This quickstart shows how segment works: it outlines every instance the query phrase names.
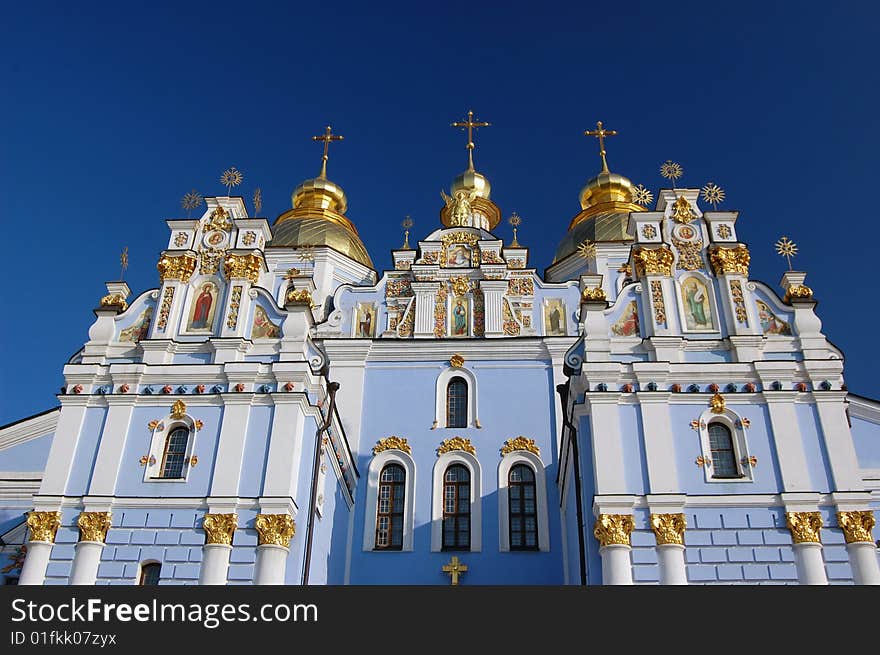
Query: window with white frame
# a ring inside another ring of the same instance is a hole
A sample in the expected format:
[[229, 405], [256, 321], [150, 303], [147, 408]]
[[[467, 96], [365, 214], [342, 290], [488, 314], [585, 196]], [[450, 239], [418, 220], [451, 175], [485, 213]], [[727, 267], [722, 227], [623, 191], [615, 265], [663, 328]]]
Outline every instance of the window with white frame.
[[367, 476], [366, 506], [363, 542], [363, 551], [413, 551], [415, 472], [415, 465], [411, 456], [403, 450], [390, 449], [376, 454], [371, 460]]
[[545, 469], [540, 457], [531, 451], [516, 450], [505, 455], [500, 462], [498, 470], [498, 482], [499, 550], [503, 552], [523, 550], [549, 552], [549, 524]]
[[433, 472], [433, 482], [431, 547], [432, 553], [444, 550], [462, 550], [476, 552], [481, 551], [481, 473], [478, 461], [472, 454], [462, 450], [453, 450], [439, 456]]
[[377, 506], [376, 531], [376, 538], [375, 545], [376, 549], [401, 550], [403, 542], [404, 505], [405, 497], [405, 469], [399, 464], [393, 463], [385, 466], [380, 473]]
[[146, 562], [141, 564], [138, 580], [138, 586], [153, 586], [158, 585], [161, 575], [161, 563], [157, 562]]
[[159, 477], [167, 479], [178, 479], [183, 477], [184, 459], [186, 454], [189, 436], [189, 429], [182, 427], [177, 427], [166, 437]]
[[699, 428], [702, 456], [699, 461], [702, 462], [706, 482], [750, 482], [754, 480], [754, 467], [757, 459], [750, 453], [746, 436], [747, 421], [728, 408], [721, 413], [715, 413], [707, 409], [699, 419]]
[[448, 367], [438, 377], [436, 383], [435, 419], [432, 428], [454, 428], [481, 427], [478, 417], [477, 404], [477, 379], [473, 372], [464, 367]]
[[198, 426], [188, 415], [178, 419], [167, 418], [163, 421], [158, 421], [151, 439], [148, 454], [141, 459], [144, 467], [144, 482], [185, 482], [191, 468], [195, 465], [196, 459], [193, 454]]

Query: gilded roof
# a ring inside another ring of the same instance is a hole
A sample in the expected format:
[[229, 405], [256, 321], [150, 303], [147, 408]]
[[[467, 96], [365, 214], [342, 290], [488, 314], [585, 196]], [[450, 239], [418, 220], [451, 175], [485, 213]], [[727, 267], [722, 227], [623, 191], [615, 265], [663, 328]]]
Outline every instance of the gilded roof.
[[273, 229], [273, 239], [268, 243], [268, 247], [328, 246], [340, 253], [372, 269], [373, 265], [365, 247], [357, 234], [336, 222], [330, 221], [324, 217], [308, 217], [296, 218], [290, 217], [283, 221], [281, 216]]

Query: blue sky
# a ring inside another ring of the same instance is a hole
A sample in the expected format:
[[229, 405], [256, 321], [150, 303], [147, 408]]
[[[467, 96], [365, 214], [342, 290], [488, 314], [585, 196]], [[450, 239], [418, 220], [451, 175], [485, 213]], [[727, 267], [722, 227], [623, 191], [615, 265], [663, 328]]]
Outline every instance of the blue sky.
[[[871, 339], [878, 314], [865, 290], [875, 252], [874, 155], [879, 151], [876, 3], [787, 3], [374, 3], [29, 3], [8, 5], [0, 29], [0, 215], [6, 236], [0, 266], [5, 286], [0, 324], [0, 425], [53, 406], [65, 361], [83, 345], [106, 280], [117, 279], [119, 251], [128, 245], [131, 265], [125, 277], [135, 293], [158, 285], [155, 263], [168, 238], [164, 219], [183, 216], [179, 198], [192, 187], [209, 196], [225, 192], [217, 177], [232, 164], [245, 173], [240, 192], [249, 200], [255, 187], [263, 189], [264, 216], [272, 220], [290, 206], [290, 193], [301, 180], [319, 172], [320, 148], [309, 139], [329, 122], [346, 140], [332, 149], [328, 176], [346, 189], [352, 218], [378, 268], [389, 267], [390, 249], [402, 243], [400, 220], [411, 213], [415, 238], [437, 227], [441, 191], [466, 164], [464, 135], [448, 126], [470, 108], [493, 125], [477, 134], [476, 167], [491, 179], [494, 199], [507, 217], [514, 209], [524, 218], [519, 241], [531, 247], [532, 262], [543, 272], [577, 209], [579, 189], [599, 168], [596, 142], [581, 135], [599, 119], [620, 134], [608, 140], [609, 166], [657, 192], [660, 163], [672, 158], [686, 169], [679, 186], [699, 187], [712, 180], [727, 191], [722, 208], [740, 210], [738, 232], [752, 253], [751, 276], [776, 286], [785, 266], [771, 245], [784, 233], [801, 246], [794, 267], [807, 271], [826, 333], [847, 355], [847, 381], [854, 392], [876, 397]], [[510, 239], [506, 223], [498, 233]]]

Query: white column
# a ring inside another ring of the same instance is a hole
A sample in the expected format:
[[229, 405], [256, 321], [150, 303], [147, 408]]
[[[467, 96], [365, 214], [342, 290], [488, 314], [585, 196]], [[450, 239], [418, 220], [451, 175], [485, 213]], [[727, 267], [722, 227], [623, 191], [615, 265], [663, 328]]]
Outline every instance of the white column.
[[799, 585], [827, 585], [828, 581], [824, 565], [821, 543], [815, 542], [802, 542], [793, 545]]
[[130, 428], [130, 422], [137, 396], [133, 395], [126, 396], [108, 395], [106, 399], [108, 403], [108, 408], [102, 431], [89, 489], [89, 496], [110, 496], [114, 495], [124, 449]]
[[637, 395], [643, 426], [650, 426], [649, 434], [645, 434], [643, 440], [648, 473], [650, 494], [676, 494], [681, 488], [678, 479], [676, 460], [676, 451], [669, 409], [669, 392], [640, 392]]
[[27, 553], [19, 579], [19, 585], [42, 585], [44, 581], [53, 543], [42, 541], [30, 541], [27, 545]]
[[686, 519], [684, 513], [656, 513], [652, 512], [650, 516], [650, 523], [657, 542], [657, 551], [660, 574], [660, 585], [688, 585], [685, 562], [684, 534], [686, 526]]
[[289, 548], [272, 544], [263, 544], [258, 546], [254, 580], [254, 585], [284, 585], [286, 569], [286, 562], [289, 552]]
[[480, 286], [483, 291], [484, 295], [485, 337], [498, 337], [503, 336], [503, 310], [502, 306], [504, 293], [508, 286], [507, 280], [480, 280]]
[[92, 541], [80, 541], [77, 545], [71, 573], [69, 580], [69, 585], [94, 585], [96, 580], [98, 568], [105, 543]]
[[414, 332], [413, 337], [434, 337], [434, 313], [435, 297], [439, 287], [438, 283], [434, 282], [412, 282], [411, 285], [415, 295], [415, 311]]
[[837, 522], [844, 532], [854, 583], [862, 585], [880, 585], [880, 568], [872, 535], [872, 530], [875, 524], [875, 519], [872, 510], [861, 511], [837, 511]]
[[784, 492], [808, 492], [813, 490], [796, 413], [795, 402], [797, 392], [788, 390], [762, 394], [768, 410], [774, 447], [777, 455]]
[[591, 438], [593, 442], [593, 471], [595, 478], [595, 495], [626, 494], [627, 488], [624, 472], [624, 460], [617, 394], [608, 394], [608, 399], [588, 395], [587, 404], [576, 406], [575, 415], [578, 419], [588, 410], [591, 423]]
[[630, 537], [634, 524], [632, 515], [626, 514], [599, 514], [596, 520], [594, 528], [594, 535], [600, 543], [600, 555], [602, 560], [603, 584], [610, 585], [633, 585], [632, 574]]
[[229, 562], [232, 549], [231, 545], [215, 543], [213, 544], [205, 544], [203, 548], [203, 560], [201, 566], [198, 585], [225, 585], [227, 582]]
[[828, 458], [831, 469], [836, 491], [861, 491], [865, 489], [851, 433], [847, 419], [845, 402], [847, 391], [813, 393]]

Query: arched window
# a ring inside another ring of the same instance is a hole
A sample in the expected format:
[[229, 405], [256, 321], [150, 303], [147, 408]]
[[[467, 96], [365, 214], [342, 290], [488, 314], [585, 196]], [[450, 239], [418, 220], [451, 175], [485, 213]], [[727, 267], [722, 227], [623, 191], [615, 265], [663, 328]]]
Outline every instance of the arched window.
[[510, 550], [538, 550], [538, 536], [535, 475], [531, 468], [523, 464], [518, 464], [511, 469], [508, 477]]
[[404, 504], [406, 475], [403, 467], [397, 464], [389, 464], [382, 469], [379, 480], [377, 508], [375, 549], [388, 550], [401, 550], [403, 545]]
[[141, 572], [138, 584], [141, 586], [153, 586], [158, 585], [160, 577], [161, 568], [161, 564], [156, 562], [143, 564], [141, 568]]
[[464, 465], [455, 464], [446, 469], [444, 476], [443, 504], [442, 549], [447, 550], [470, 550], [470, 473]]
[[462, 377], [453, 377], [447, 385], [447, 416], [446, 427], [451, 428], [463, 428], [467, 427], [468, 413], [468, 392], [467, 383]]
[[719, 422], [715, 421], [708, 424], [709, 441], [714, 478], [737, 478], [741, 477], [738, 469], [731, 431], [728, 427]]
[[183, 478], [183, 469], [189, 434], [189, 430], [183, 427], [179, 427], [171, 431], [166, 439], [160, 471], [160, 478]]

